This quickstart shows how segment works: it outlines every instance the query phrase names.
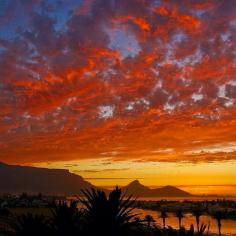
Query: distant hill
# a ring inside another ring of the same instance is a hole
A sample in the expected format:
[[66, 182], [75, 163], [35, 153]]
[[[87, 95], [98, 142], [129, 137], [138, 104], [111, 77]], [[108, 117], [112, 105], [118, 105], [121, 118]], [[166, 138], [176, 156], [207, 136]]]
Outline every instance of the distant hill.
[[88, 182], [84, 180], [81, 176], [71, 173], [67, 170], [61, 169], [52, 169], [31, 167], [11, 165], [0, 163], [0, 194], [7, 193], [16, 194], [24, 192], [31, 193], [41, 193], [49, 195], [64, 195], [81, 194], [81, 189], [87, 189], [95, 186]]
[[137, 180], [135, 180], [128, 185], [122, 188], [123, 191], [127, 192], [128, 195], [131, 195], [139, 197], [187, 197], [192, 196], [191, 194], [178, 188], [171, 186], [166, 186], [154, 189], [151, 189], [143, 185]]

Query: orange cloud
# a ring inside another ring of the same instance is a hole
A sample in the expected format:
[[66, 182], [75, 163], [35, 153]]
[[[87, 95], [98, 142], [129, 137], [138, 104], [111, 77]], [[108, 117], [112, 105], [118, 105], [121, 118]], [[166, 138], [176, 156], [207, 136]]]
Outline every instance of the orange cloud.
[[[0, 69], [1, 73], [0, 94], [0, 159], [9, 162], [39, 162], [109, 157], [113, 160], [166, 161], [175, 162], [188, 161], [192, 162], [235, 159], [234, 151], [230, 153], [225, 151], [229, 144], [235, 142], [236, 136], [233, 131], [236, 127], [235, 86], [236, 67], [235, 62], [235, 18], [232, 1], [202, 1], [186, 4], [175, 1], [163, 1], [158, 5], [153, 1], [84, 1], [81, 6], [77, 6], [75, 11], [61, 20], [51, 16], [58, 13], [57, 6], [44, 9], [42, 14], [30, 10], [20, 30], [16, 30], [14, 40], [7, 37], [0, 38]], [[194, 150], [202, 150], [215, 145], [222, 147], [217, 153], [195, 153]], [[117, 36], [111, 35], [116, 30]], [[36, 6], [41, 6], [39, 1]]]

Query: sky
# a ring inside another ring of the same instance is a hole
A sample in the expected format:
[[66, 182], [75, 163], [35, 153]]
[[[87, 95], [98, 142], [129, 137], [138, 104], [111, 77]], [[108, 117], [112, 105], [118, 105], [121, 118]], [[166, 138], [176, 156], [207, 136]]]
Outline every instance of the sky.
[[[203, 186], [193, 191], [216, 193], [217, 185], [222, 193], [236, 194], [236, 16], [235, 0], [67, 0], [0, 0], [0, 161], [12, 164], [39, 166], [51, 168], [66, 168], [97, 185], [107, 186], [119, 184], [124, 185], [137, 178], [148, 186], [159, 186], [169, 184], [179, 186]], [[215, 188], [204, 188], [204, 186], [215, 186]]]

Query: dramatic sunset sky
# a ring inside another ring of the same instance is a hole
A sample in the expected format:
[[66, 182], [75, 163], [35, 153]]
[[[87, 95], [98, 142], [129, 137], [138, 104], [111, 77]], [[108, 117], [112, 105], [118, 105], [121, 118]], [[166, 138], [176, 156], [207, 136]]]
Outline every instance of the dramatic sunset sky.
[[135, 179], [139, 179], [144, 184], [152, 186], [171, 185], [190, 187], [194, 193], [215, 193], [236, 194], [236, 0], [64, 0], [0, 0], [0, 161], [12, 164], [30, 165], [52, 168], [66, 168], [97, 185], [109, 186], [117, 184], [124, 185]]

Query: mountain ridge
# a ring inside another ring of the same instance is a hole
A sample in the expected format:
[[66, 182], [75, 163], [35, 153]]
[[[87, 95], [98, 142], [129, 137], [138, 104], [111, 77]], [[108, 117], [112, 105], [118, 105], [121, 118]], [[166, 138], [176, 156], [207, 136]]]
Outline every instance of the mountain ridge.
[[[102, 189], [107, 194], [111, 191], [98, 187], [85, 180], [82, 176], [72, 173], [66, 169], [54, 169], [34, 167], [28, 166], [14, 165], [10, 165], [0, 162], [0, 194], [18, 194], [24, 192], [35, 194], [40, 193], [50, 195], [83, 195], [82, 190], [87, 189], [93, 188], [98, 189]], [[173, 186], [168, 185], [160, 188], [152, 189], [142, 184], [138, 180], [134, 180], [126, 186], [122, 187], [122, 191], [129, 195], [140, 197], [187, 197], [192, 195], [184, 191]]]
[[121, 189], [124, 191], [128, 194], [130, 194], [136, 197], [188, 197], [192, 196], [191, 194], [176, 187], [169, 185], [153, 189], [150, 188], [142, 184], [137, 180], [135, 180], [131, 182], [131, 183]]
[[87, 181], [86, 181], [80, 176], [69, 172], [69, 170], [63, 169], [53, 169], [33, 167], [16, 165], [11, 165], [0, 163], [0, 193], [11, 193], [15, 194], [24, 192], [31, 193], [41, 193], [51, 195], [71, 195], [76, 194], [81, 195], [81, 189], [96, 188], [96, 187]]

